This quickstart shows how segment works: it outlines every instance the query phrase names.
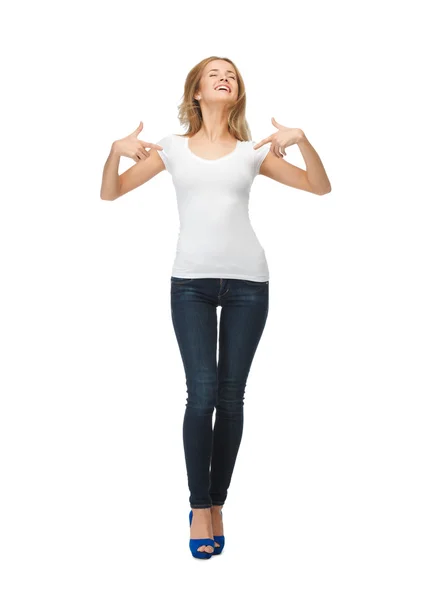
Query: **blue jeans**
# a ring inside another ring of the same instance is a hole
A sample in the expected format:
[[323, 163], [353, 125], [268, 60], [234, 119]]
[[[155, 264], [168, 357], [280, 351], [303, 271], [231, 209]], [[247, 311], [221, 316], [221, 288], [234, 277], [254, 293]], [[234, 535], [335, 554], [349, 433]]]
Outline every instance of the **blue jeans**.
[[[207, 508], [213, 505], [223, 505], [226, 499], [243, 432], [243, 398], [249, 371], [267, 319], [269, 303], [269, 282], [256, 282], [242, 279], [192, 278], [171, 277], [171, 308], [173, 324], [184, 367], [188, 394], [183, 424], [183, 439], [191, 508]], [[217, 365], [217, 306], [221, 306], [218, 361]], [[216, 407], [215, 423], [212, 431], [212, 416]]]

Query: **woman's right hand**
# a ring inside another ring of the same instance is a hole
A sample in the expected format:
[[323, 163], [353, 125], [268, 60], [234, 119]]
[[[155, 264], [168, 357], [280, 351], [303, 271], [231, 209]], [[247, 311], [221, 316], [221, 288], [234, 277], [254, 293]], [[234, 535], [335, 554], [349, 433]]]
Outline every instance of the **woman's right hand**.
[[145, 148], [152, 148], [158, 150], [163, 150], [163, 147], [158, 145], [140, 140], [137, 137], [143, 128], [143, 123], [141, 120], [140, 124], [135, 131], [126, 137], [112, 143], [112, 150], [116, 155], [132, 158], [135, 162], [139, 162], [140, 160], [144, 160], [150, 157], [150, 152]]

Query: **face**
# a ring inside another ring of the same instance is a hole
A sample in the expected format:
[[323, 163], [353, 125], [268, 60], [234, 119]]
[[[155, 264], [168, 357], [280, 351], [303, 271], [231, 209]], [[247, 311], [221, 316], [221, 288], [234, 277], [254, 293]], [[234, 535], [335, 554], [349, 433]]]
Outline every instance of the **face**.
[[[235, 70], [231, 64], [223, 60], [213, 60], [207, 64], [204, 68], [199, 87], [199, 91], [195, 94], [194, 98], [200, 101], [209, 103], [234, 104], [238, 97], [238, 88], [237, 75]], [[223, 85], [229, 90], [224, 90], [220, 89]]]

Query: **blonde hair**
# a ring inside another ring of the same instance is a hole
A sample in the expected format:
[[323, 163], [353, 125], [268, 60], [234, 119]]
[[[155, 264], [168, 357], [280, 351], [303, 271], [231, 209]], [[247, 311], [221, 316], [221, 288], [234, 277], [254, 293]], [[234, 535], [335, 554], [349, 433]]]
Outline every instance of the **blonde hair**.
[[211, 56], [201, 61], [191, 69], [187, 76], [185, 81], [183, 99], [182, 103], [178, 105], [178, 117], [181, 124], [187, 128], [186, 133], [175, 135], [187, 136], [191, 136], [198, 132], [202, 126], [202, 112], [198, 100], [194, 99], [194, 95], [197, 93], [204, 68], [208, 63], [214, 60], [223, 60], [229, 62], [234, 68], [237, 76], [238, 90], [238, 98], [235, 104], [231, 107], [228, 117], [228, 124], [229, 132], [240, 141], [247, 141], [251, 140], [251, 133], [245, 116], [246, 102], [246, 95], [244, 83], [239, 71], [233, 61], [227, 58], [215, 56]]

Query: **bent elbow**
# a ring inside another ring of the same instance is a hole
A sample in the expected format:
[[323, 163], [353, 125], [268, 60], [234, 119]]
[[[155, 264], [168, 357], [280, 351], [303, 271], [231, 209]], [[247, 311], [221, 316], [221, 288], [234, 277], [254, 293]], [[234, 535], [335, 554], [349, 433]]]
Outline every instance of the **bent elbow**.
[[318, 195], [322, 196], [330, 193], [332, 189], [330, 185], [329, 188], [328, 188], [324, 191], [319, 193]]

